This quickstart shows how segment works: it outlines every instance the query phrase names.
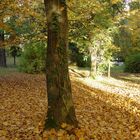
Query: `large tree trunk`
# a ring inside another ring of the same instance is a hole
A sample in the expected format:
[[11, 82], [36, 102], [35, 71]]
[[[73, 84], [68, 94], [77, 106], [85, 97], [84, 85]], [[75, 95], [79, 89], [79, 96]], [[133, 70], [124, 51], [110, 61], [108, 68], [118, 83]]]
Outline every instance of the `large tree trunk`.
[[67, 56], [68, 38], [68, 24], [67, 13], [66, 4], [65, 0], [44, 0], [45, 2], [47, 16], [48, 30], [48, 36], [47, 57], [46, 63], [47, 71], [46, 73], [47, 77], [47, 83], [48, 103], [48, 110], [46, 124], [46, 128], [54, 128], [59, 129], [63, 123], [71, 124], [72, 125], [77, 126], [77, 121], [75, 113], [75, 109], [73, 104], [71, 86], [68, 70], [68, 60]]
[[0, 67], [6, 67], [6, 56], [5, 49], [1, 47], [3, 46], [1, 44], [3, 43], [4, 39], [4, 33], [3, 32], [1, 33], [0, 34]]

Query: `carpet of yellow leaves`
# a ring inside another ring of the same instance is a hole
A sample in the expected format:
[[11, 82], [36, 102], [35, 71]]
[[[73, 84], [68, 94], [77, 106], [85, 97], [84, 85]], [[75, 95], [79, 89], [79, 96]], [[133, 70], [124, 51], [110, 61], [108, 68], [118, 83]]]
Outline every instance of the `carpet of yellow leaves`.
[[58, 132], [54, 130], [47, 131], [43, 131], [43, 127], [47, 110], [47, 101], [45, 80], [45, 76], [41, 75], [34, 75], [17, 73], [6, 76], [1, 76], [0, 79], [0, 140], [140, 140], [140, 104], [133, 100], [119, 95], [112, 94], [95, 89], [89, 87], [72, 78], [72, 82], [73, 96], [74, 101], [76, 110], [76, 114], [81, 128], [79, 129], [75, 129], [65, 124], [62, 125], [62, 129]]

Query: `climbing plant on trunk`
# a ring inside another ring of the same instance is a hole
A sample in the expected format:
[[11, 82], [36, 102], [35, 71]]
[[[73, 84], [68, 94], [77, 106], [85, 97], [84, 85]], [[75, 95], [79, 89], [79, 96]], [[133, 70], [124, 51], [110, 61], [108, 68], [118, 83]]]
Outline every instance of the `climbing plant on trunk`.
[[68, 27], [67, 10], [66, 1], [64, 0], [44, 0], [45, 4], [47, 17], [48, 37], [47, 55], [46, 62], [46, 69], [47, 83], [48, 103], [48, 110], [46, 123], [45, 127], [48, 128], [54, 128], [59, 129], [63, 123], [71, 124], [72, 125], [77, 126], [77, 120], [76, 118], [74, 104], [73, 105], [71, 86], [68, 69], [67, 49], [68, 45]]

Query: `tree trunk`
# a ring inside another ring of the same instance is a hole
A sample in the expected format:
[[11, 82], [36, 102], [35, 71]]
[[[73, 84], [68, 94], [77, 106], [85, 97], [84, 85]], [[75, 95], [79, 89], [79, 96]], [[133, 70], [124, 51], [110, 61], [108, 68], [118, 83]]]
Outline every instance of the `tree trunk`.
[[91, 63], [90, 76], [92, 77], [96, 77], [97, 73], [97, 64], [96, 57], [95, 53], [92, 53], [91, 56]]
[[3, 43], [4, 39], [4, 33], [3, 32], [1, 33], [0, 34], [0, 67], [6, 67], [6, 56], [5, 49], [1, 47], [3, 46], [1, 44]]
[[111, 72], [110, 71], [111, 67], [110, 63], [111, 63], [109, 59], [108, 61], [108, 78], [110, 78], [110, 74]]
[[14, 65], [16, 65], [16, 56], [13, 56], [14, 60]]
[[97, 74], [97, 49], [92, 47], [90, 47], [89, 50], [91, 58], [91, 65], [90, 72], [90, 76], [95, 78]]
[[45, 2], [47, 16], [48, 30], [48, 40], [47, 53], [46, 66], [47, 70], [46, 74], [47, 78], [47, 83], [48, 103], [48, 111], [47, 115], [46, 126], [45, 124], [46, 129], [52, 128], [56, 128], [57, 129], [61, 128], [62, 123], [65, 123], [77, 126], [77, 121], [75, 113], [75, 109], [73, 104], [71, 86], [68, 70], [68, 59], [67, 55], [68, 39], [68, 24], [67, 13], [66, 4], [65, 0], [44, 0]]

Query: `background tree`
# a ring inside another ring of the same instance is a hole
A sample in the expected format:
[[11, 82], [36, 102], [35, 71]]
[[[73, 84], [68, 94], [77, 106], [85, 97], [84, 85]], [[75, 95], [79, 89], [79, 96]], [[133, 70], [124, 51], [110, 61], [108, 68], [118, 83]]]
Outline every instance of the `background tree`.
[[[106, 70], [107, 64], [112, 57], [114, 50], [113, 38], [112, 39], [113, 32], [116, 32], [116, 27], [117, 29], [116, 23], [118, 22], [118, 18], [116, 17], [122, 8], [123, 2], [122, 4], [119, 0], [117, 1], [97, 1], [93, 2], [90, 1], [86, 2], [85, 0], [79, 1], [72, 1], [74, 2], [69, 4], [70, 8], [69, 16], [71, 20], [70, 21], [70, 40], [75, 43], [76, 43], [79, 50], [84, 53], [87, 58], [87, 56], [91, 59], [90, 62], [91, 62], [90, 67], [90, 74], [93, 78], [94, 77], [99, 73], [104, 72], [102, 71]], [[107, 53], [111, 55], [109, 55], [108, 59], [106, 59]], [[75, 9], [77, 10], [72, 10]]]
[[43, 41], [33, 41], [31, 42], [32, 41], [28, 42], [23, 45], [24, 51], [21, 53], [19, 66], [19, 70], [23, 72], [30, 73], [38, 73], [45, 72], [46, 67], [45, 69], [46, 64], [45, 59], [46, 61], [46, 48], [47, 46], [45, 42]]
[[[15, 0], [7, 1], [9, 0], [2, 0], [0, 3], [0, 30], [4, 31], [5, 36], [4, 43], [0, 44], [6, 47], [8, 51], [10, 47], [13, 46], [17, 46], [27, 44], [27, 42], [34, 42], [32, 41], [38, 42], [42, 41], [46, 39], [46, 31], [44, 27], [44, 14], [45, 16], [44, 7], [45, 7], [43, 2], [41, 2], [41, 0], [32, 1], [28, 0], [23, 1], [17, 0], [13, 1]], [[15, 53], [15, 51], [11, 51], [14, 52], [11, 54]], [[10, 49], [13, 50], [13, 47]], [[5, 55], [0, 55], [3, 56]]]
[[20, 56], [21, 54], [21, 48], [17, 46], [11, 46], [10, 49], [10, 54], [13, 58], [13, 64], [16, 65], [16, 57]]
[[4, 32], [2, 31], [0, 31], [0, 67], [6, 67], [6, 52], [4, 46], [3, 48], [4, 40]]
[[140, 31], [139, 26], [140, 15], [139, 17], [140, 7], [140, 3], [136, 0], [127, 2], [126, 3], [125, 11], [123, 12], [125, 16], [122, 17], [119, 23], [119, 31], [114, 37], [114, 42], [117, 47], [120, 48], [120, 52], [118, 53], [117, 54], [117, 59], [118, 57], [121, 61], [125, 61], [127, 57], [131, 56], [132, 55], [133, 57], [133, 54], [140, 53], [140, 40], [139, 35]]

